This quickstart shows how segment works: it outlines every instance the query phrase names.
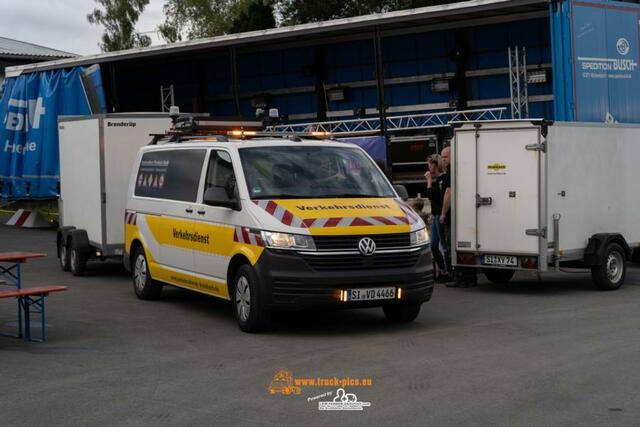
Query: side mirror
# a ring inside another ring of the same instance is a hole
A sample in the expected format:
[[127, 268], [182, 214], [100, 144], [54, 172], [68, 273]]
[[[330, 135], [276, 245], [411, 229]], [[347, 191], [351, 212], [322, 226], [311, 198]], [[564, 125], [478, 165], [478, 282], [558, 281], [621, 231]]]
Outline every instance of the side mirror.
[[217, 206], [229, 208], [235, 210], [240, 210], [240, 204], [237, 198], [230, 198], [227, 189], [223, 187], [210, 187], [204, 192], [203, 202], [208, 205], [213, 206]]
[[403, 201], [407, 201], [409, 197], [406, 187], [405, 187], [402, 185], [393, 185], [394, 190], [395, 190], [398, 195]]

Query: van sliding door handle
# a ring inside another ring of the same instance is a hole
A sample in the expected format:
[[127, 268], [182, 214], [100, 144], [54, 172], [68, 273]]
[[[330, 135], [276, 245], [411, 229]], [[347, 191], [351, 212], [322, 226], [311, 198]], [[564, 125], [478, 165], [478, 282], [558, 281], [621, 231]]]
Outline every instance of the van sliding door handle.
[[204, 210], [198, 210], [197, 213], [201, 215], [203, 215], [207, 212]]
[[187, 213], [193, 213], [193, 209], [191, 208], [186, 208], [185, 211]]

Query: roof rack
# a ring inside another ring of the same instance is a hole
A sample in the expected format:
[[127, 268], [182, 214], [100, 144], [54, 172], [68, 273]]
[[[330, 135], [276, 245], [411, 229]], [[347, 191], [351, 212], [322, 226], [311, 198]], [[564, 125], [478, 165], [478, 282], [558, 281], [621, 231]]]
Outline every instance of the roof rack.
[[265, 124], [259, 120], [215, 120], [215, 119], [190, 116], [182, 116], [178, 114], [171, 115], [173, 123], [172, 127], [163, 134], [152, 134], [153, 138], [149, 145], [155, 145], [162, 141], [166, 143], [177, 143], [196, 140], [204, 140], [226, 142], [230, 138], [246, 140], [259, 137], [266, 138], [280, 138], [299, 141], [303, 138], [318, 139], [331, 139], [331, 134], [323, 131], [301, 132], [278, 131], [272, 128], [265, 129]]

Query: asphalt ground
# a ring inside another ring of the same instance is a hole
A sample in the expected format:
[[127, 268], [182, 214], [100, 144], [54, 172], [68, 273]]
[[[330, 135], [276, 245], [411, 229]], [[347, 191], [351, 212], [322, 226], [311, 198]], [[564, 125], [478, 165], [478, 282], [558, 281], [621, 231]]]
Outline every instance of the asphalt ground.
[[[166, 286], [160, 301], [140, 301], [134, 296], [129, 276], [118, 263], [92, 263], [85, 277], [77, 278], [60, 270], [55, 255], [55, 232], [47, 230], [24, 230], [0, 226], [0, 251], [26, 250], [47, 252], [49, 257], [24, 264], [25, 286], [64, 284], [70, 290], [47, 298], [47, 343], [29, 343], [13, 338], [0, 337], [0, 426], [104, 425], [239, 426], [322, 425], [454, 426], [639, 425], [640, 421], [640, 269], [631, 268], [624, 288], [614, 292], [593, 291], [589, 274], [547, 274], [540, 282], [535, 275], [517, 274], [509, 285], [493, 285], [482, 279], [476, 289], [452, 289], [439, 285], [415, 322], [404, 326], [387, 323], [380, 309], [279, 314], [270, 333], [245, 335], [236, 325], [230, 305], [206, 296]], [[360, 401], [371, 403], [360, 411], [319, 411], [319, 401], [332, 401], [338, 386], [302, 387], [299, 395], [268, 394], [271, 380], [278, 369], [287, 369], [295, 378], [371, 378], [371, 387], [344, 387]], [[16, 301], [0, 299], [0, 329], [7, 332], [16, 326]], [[312, 401], [308, 399], [328, 392], [334, 393]]]

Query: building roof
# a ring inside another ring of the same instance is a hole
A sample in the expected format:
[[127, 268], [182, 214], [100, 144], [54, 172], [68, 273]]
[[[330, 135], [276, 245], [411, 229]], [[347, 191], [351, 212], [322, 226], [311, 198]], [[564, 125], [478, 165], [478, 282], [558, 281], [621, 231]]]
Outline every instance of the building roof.
[[231, 34], [170, 44], [105, 53], [17, 66], [7, 67], [6, 72], [8, 77], [17, 76], [23, 73], [85, 65], [114, 62], [138, 58], [197, 51], [196, 50], [228, 48], [234, 46], [255, 46], [285, 39], [305, 42], [329, 35], [335, 36], [364, 34], [370, 37], [373, 26], [382, 33], [389, 31], [401, 31], [409, 27], [431, 27], [476, 20], [490, 21], [509, 16], [521, 17], [530, 14], [548, 14], [548, 0], [471, 0], [462, 2], [404, 10], [338, 19], [236, 34]]
[[4, 37], [0, 37], [0, 57], [5, 57], [29, 59], [44, 59], [71, 58], [76, 56], [75, 54], [30, 43]]

